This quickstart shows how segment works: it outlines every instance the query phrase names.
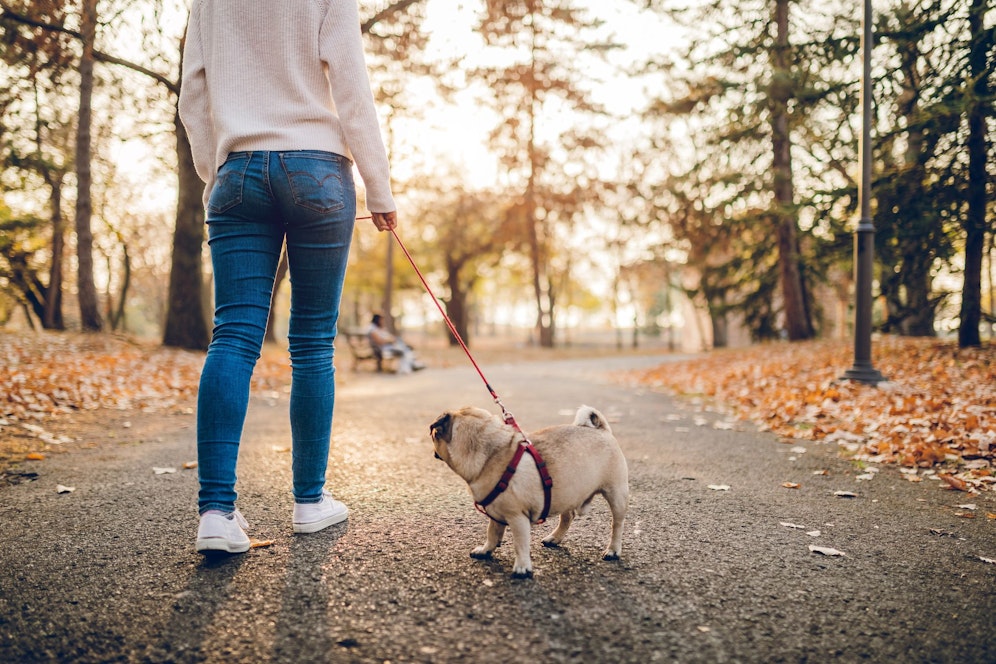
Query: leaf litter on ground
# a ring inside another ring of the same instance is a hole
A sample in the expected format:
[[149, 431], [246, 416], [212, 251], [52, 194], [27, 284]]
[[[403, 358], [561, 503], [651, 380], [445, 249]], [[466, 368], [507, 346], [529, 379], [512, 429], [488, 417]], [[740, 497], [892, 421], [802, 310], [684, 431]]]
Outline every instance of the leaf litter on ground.
[[[189, 403], [196, 394], [204, 353], [165, 348], [157, 344], [109, 334], [41, 332], [11, 332], [0, 335], [0, 477], [12, 461], [35, 460], [45, 452], [77, 439], [51, 432], [61, 418], [71, 419], [74, 414], [101, 409], [155, 413], [189, 412]], [[253, 378], [253, 389], [258, 392], [288, 384], [290, 368], [285, 353], [265, 348]], [[120, 425], [130, 431], [132, 423], [127, 421]]]
[[[889, 381], [876, 387], [841, 379], [853, 360], [850, 341], [777, 342], [741, 349], [726, 349], [632, 374], [642, 384], [680, 396], [709, 399], [737, 416], [779, 436], [786, 442], [801, 440], [838, 444], [844, 454], [862, 462], [893, 464], [912, 470], [938, 469], [937, 476], [946, 488], [969, 492], [993, 490], [996, 476], [996, 347], [991, 343], [979, 348], [959, 349], [955, 342], [884, 336], [873, 341], [873, 363]], [[907, 480], [920, 481], [920, 476], [909, 474]]]

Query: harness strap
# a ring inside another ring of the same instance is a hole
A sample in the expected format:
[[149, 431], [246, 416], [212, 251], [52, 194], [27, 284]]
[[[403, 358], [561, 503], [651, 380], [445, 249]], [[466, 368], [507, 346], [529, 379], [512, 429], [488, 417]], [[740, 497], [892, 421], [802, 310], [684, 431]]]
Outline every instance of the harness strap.
[[533, 457], [539, 473], [544, 493], [544, 505], [540, 518], [535, 522], [539, 524], [544, 523], [550, 511], [553, 480], [549, 473], [545, 460], [531, 443], [527, 440], [520, 443], [506, 469], [499, 481], [489, 494], [479, 502], [475, 502], [475, 507], [482, 513], [497, 521], [486, 512], [485, 508], [507, 489], [521, 459], [525, 451]]

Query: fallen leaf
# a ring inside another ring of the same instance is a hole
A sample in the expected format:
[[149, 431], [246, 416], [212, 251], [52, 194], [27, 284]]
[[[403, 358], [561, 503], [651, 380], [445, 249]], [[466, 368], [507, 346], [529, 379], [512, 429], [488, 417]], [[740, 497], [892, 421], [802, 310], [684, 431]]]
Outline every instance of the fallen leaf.
[[273, 445], [271, 449], [273, 452], [282, 453], [287, 453], [291, 451], [291, 447]]
[[969, 486], [965, 481], [952, 475], [944, 473], [938, 473], [937, 476], [952, 488], [961, 491], [969, 491]]
[[814, 471], [813, 471], [812, 475], [824, 476], [828, 476], [829, 474], [829, 470], [825, 469]]
[[827, 556], [846, 556], [847, 554], [841, 551], [834, 548], [828, 547], [824, 547], [813, 545], [808, 546], [810, 552], [817, 553]]
[[185, 469], [193, 469], [197, 468], [199, 462], [193, 461], [189, 462], [186, 462], [182, 464], [182, 468]]
[[734, 424], [730, 422], [724, 421], [717, 421], [713, 423], [713, 428], [719, 430], [733, 430]]
[[25, 458], [28, 460], [43, 460], [46, 458], [44, 454], [40, 453], [28, 453]]
[[854, 498], [859, 497], [855, 493], [848, 491], [835, 491], [833, 495], [837, 497], [848, 498]]
[[697, 627], [698, 631], [699, 631], [703, 633], [707, 633], [711, 631], [711, 628], [707, 626], [699, 626]]
[[987, 513], [987, 519], [996, 520], [996, 513]]
[[813, 530], [811, 531], [807, 531], [806, 534], [811, 537], [818, 537], [822, 534], [820, 530]]
[[707, 486], [709, 489], [717, 491], [729, 491], [730, 487], [729, 485], [712, 485], [712, 484]]
[[272, 546], [275, 542], [272, 540], [259, 540], [251, 537], [250, 542], [250, 548], [260, 548]]
[[57, 493], [61, 494], [64, 493], [70, 493], [75, 491], [75, 487], [71, 487], [59, 484], [58, 484], [56, 488]]
[[798, 454], [803, 454], [807, 452], [807, 448], [801, 446], [797, 446], [790, 449], [790, 452]]
[[792, 482], [784, 482], [781, 486], [785, 488], [793, 489], [797, 489], [801, 487], [801, 484]]
[[175, 473], [177, 468], [169, 467], [153, 467], [154, 474], [158, 475]]
[[856, 481], [869, 481], [875, 479], [875, 474], [871, 473], [867, 473], [859, 475], [855, 476]]
[[976, 515], [972, 512], [957, 512], [953, 515], [960, 518], [974, 519]]
[[973, 511], [977, 509], [977, 504], [973, 503], [968, 503], [966, 504], [962, 504], [956, 505], [957, 508], [962, 509]]
[[790, 522], [779, 522], [780, 525], [788, 528], [804, 530], [808, 527], [807, 526], [795, 524]]
[[934, 528], [929, 529], [929, 531], [932, 534], [937, 536], [944, 537], [958, 538], [957, 534], [949, 531], [946, 531]]
[[985, 557], [979, 556], [979, 559], [984, 562], [990, 564], [996, 564], [996, 559], [987, 558]]

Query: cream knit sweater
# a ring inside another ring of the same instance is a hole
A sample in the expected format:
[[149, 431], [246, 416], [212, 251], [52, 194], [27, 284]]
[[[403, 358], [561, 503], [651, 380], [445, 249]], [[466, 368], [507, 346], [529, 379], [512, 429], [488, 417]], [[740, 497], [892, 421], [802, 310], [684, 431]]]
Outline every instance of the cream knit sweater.
[[376, 213], [396, 210], [391, 190], [389, 169], [364, 59], [356, 0], [193, 0], [184, 48], [179, 113], [189, 138], [198, 175], [206, 182], [205, 203], [217, 172], [231, 151], [321, 149], [354, 159], [366, 189], [367, 208]]

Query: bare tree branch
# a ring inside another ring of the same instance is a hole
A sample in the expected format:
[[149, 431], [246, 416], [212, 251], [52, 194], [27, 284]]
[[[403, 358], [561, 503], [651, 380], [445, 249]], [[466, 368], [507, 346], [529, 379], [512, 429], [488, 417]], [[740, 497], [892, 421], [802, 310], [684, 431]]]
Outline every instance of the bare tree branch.
[[423, 0], [399, 0], [389, 5], [361, 24], [361, 32], [364, 34], [369, 34], [371, 30], [375, 25], [397, 13], [402, 12], [410, 6], [425, 1]]
[[[132, 70], [147, 76], [162, 84], [172, 93], [179, 94], [179, 83], [171, 80], [163, 75], [133, 62], [99, 51], [94, 50], [94, 56], [95, 60], [110, 64], [115, 64]], [[0, 1], [0, 6], [3, 10], [0, 14], [0, 20], [8, 20], [52, 32], [62, 33], [82, 41], [83, 37], [80, 32], [66, 28], [62, 26], [38, 20], [18, 13], [12, 10], [4, 3]], [[409, 3], [420, 0], [406, 0]]]

